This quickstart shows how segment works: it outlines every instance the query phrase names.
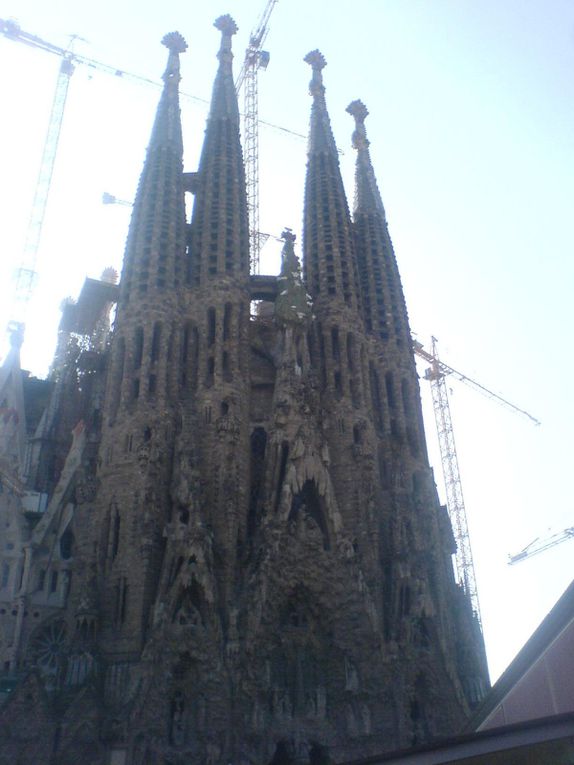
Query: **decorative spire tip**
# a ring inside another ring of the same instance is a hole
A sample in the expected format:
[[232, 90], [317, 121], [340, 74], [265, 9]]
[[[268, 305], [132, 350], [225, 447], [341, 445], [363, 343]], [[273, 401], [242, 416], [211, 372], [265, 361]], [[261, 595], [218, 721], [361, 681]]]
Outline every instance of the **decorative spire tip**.
[[317, 49], [315, 49], [307, 54], [304, 58], [304, 61], [310, 65], [314, 71], [321, 71], [326, 65], [326, 61], [322, 53]]
[[347, 113], [353, 116], [357, 124], [363, 124], [365, 120], [369, 113], [367, 108], [361, 100], [355, 100], [350, 103], [346, 109]]
[[281, 240], [282, 238], [285, 242], [289, 242], [294, 243], [296, 239], [296, 235], [293, 233], [291, 228], [286, 227], [283, 231], [281, 235]]
[[169, 33], [164, 36], [161, 42], [166, 47], [173, 53], [182, 53], [187, 50], [188, 46], [182, 35], [179, 32], [175, 31]]
[[238, 29], [237, 25], [233, 19], [228, 13], [217, 18], [213, 25], [225, 36], [230, 37], [237, 33]]
[[361, 150], [368, 149], [370, 143], [367, 137], [364, 121], [369, 113], [363, 102], [359, 100], [353, 100], [346, 109], [347, 112], [354, 117], [355, 123], [355, 129], [352, 135], [352, 145], [357, 150]]

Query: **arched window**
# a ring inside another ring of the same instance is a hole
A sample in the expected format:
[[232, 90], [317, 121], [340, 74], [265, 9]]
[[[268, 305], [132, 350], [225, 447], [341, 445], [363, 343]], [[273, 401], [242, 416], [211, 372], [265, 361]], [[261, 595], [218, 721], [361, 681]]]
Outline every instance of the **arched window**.
[[314, 524], [319, 530], [323, 538], [323, 546], [326, 551], [330, 548], [329, 535], [325, 514], [323, 508], [323, 503], [314, 480], [310, 479], [305, 482], [301, 491], [293, 497], [288, 522], [297, 523], [307, 523], [312, 530]]

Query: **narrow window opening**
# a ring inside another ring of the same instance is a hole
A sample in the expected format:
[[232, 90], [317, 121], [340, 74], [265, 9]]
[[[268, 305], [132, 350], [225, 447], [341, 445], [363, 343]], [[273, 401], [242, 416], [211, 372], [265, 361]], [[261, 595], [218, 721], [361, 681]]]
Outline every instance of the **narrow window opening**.
[[138, 327], [136, 330], [134, 340], [134, 358], [133, 367], [135, 371], [140, 368], [142, 363], [143, 355], [144, 334], [142, 328]]
[[407, 380], [403, 379], [401, 381], [401, 391], [403, 406], [403, 410], [406, 418], [410, 418], [412, 415], [412, 407], [410, 394], [408, 385]]
[[122, 580], [123, 585], [121, 593], [120, 610], [120, 623], [124, 624], [127, 611], [128, 595], [128, 586], [125, 579]]
[[1, 588], [3, 589], [7, 588], [10, 577], [10, 565], [7, 563], [3, 563], [2, 570]]
[[214, 383], [215, 361], [213, 357], [208, 357], [207, 369], [206, 386], [211, 387]]
[[125, 352], [125, 342], [123, 338], [121, 338], [118, 343], [118, 348], [112, 386], [111, 405], [111, 417], [115, 418], [119, 407], [121, 396], [121, 388], [124, 374]]
[[230, 339], [231, 335], [231, 326], [232, 310], [232, 306], [230, 303], [226, 303], [224, 309], [223, 334], [223, 340], [226, 341]]
[[60, 539], [60, 555], [63, 560], [69, 560], [72, 556], [73, 552], [74, 536], [71, 530], [67, 529], [62, 535]]
[[199, 362], [199, 333], [197, 327], [193, 327], [191, 337], [191, 362], [192, 366], [191, 371], [191, 385], [193, 390], [197, 389], [197, 385]]
[[232, 379], [229, 357], [229, 353], [227, 351], [223, 351], [222, 356], [222, 369], [223, 377], [226, 382], [230, 382]]
[[369, 364], [369, 374], [371, 393], [371, 398], [375, 424], [376, 429], [379, 433], [383, 433], [383, 421], [381, 397], [378, 373], [371, 361]]
[[385, 374], [385, 382], [388, 405], [393, 410], [396, 406], [396, 402], [394, 392], [394, 387], [392, 371]]
[[287, 465], [289, 453], [289, 447], [288, 442], [284, 441], [281, 446], [281, 451], [280, 466], [277, 486], [277, 490], [275, 504], [275, 510], [277, 511], [279, 507], [281, 499], [282, 491], [287, 469]]
[[337, 327], [333, 327], [331, 331], [332, 353], [333, 359], [336, 363], [340, 363], [340, 350], [339, 335], [339, 331]]
[[112, 559], [115, 559], [117, 555], [119, 547], [121, 521], [119, 513], [116, 508], [114, 519], [112, 534], [112, 546], [111, 555]]
[[181, 351], [180, 381], [182, 389], [185, 388], [187, 381], [187, 372], [189, 348], [189, 332], [190, 328], [186, 325], [183, 331]]
[[347, 359], [349, 372], [352, 374], [355, 370], [354, 357], [354, 340], [353, 336], [350, 332], [347, 336]]
[[322, 386], [325, 388], [327, 385], [326, 354], [325, 349], [325, 342], [324, 337], [321, 326], [319, 323], [318, 328], [319, 350], [320, 356], [321, 378]]
[[250, 469], [250, 502], [249, 506], [247, 530], [250, 537], [255, 533], [259, 520], [258, 516], [259, 502], [263, 485], [265, 464], [265, 456], [267, 440], [267, 434], [264, 428], [258, 427], [252, 432], [250, 442], [250, 452], [251, 456]]
[[151, 362], [154, 363], [159, 359], [161, 340], [161, 324], [156, 323], [153, 330], [151, 352]]
[[216, 309], [212, 307], [208, 309], [208, 336], [207, 340], [208, 344], [208, 347], [212, 347], [215, 343], [216, 329]]
[[400, 616], [404, 617], [409, 615], [410, 611], [411, 599], [410, 587], [404, 583], [400, 588], [399, 605], [399, 612]]
[[51, 575], [50, 584], [50, 593], [54, 593], [57, 591], [58, 585], [58, 571], [53, 571]]

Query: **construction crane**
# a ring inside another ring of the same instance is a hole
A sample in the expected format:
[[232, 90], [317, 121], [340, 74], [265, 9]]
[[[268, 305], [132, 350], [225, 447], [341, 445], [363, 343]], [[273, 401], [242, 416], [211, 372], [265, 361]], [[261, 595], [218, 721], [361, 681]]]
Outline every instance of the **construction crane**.
[[260, 69], [266, 70], [271, 55], [262, 48], [268, 34], [270, 16], [278, 0], [268, 0], [264, 10], [257, 25], [250, 35], [243, 64], [235, 84], [237, 94], [244, 85], [244, 151], [249, 227], [251, 266], [252, 273], [258, 274], [260, 270], [260, 250], [266, 240], [265, 235], [261, 235], [259, 227], [259, 130], [258, 95], [258, 73]]
[[545, 538], [536, 538], [518, 553], [513, 555], [509, 555], [508, 565], [513, 565], [522, 561], [530, 558], [569, 539], [574, 539], [574, 527], [568, 527], [563, 530]]
[[526, 417], [534, 424], [539, 425], [539, 421], [531, 415], [472, 379], [441, 361], [438, 354], [438, 343], [436, 338], [432, 337], [431, 352], [427, 351], [420, 342], [413, 338], [413, 349], [415, 354], [430, 364], [423, 377], [431, 383], [431, 392], [446, 492], [447, 507], [456, 543], [455, 566], [458, 581], [469, 598], [476, 618], [481, 623], [480, 607], [469, 532], [451, 415], [446, 380], [447, 376], [453, 376], [473, 389], [516, 413]]
[[[148, 78], [133, 74], [71, 51], [73, 42], [80, 38], [76, 35], [71, 35], [69, 47], [65, 48], [55, 45], [35, 35], [25, 32], [15, 21], [0, 19], [0, 33], [10, 40], [53, 54], [61, 58], [61, 62], [52, 104], [32, 207], [28, 225], [23, 253], [15, 274], [15, 304], [12, 310], [8, 329], [13, 338], [18, 338], [22, 342], [27, 307], [32, 296], [37, 277], [36, 267], [41, 236], [57, 154], [70, 80], [76, 66], [80, 64], [112, 76], [155, 87], [162, 86]], [[207, 103], [203, 99], [185, 93], [187, 98]], [[129, 204], [122, 200], [113, 200], [120, 204]]]
[[19, 337], [19, 342], [22, 342], [27, 307], [31, 298], [36, 280], [36, 262], [59, 140], [70, 79], [74, 71], [73, 56], [71, 49], [72, 43], [78, 36], [71, 36], [70, 46], [65, 49], [53, 45], [35, 36], [23, 32], [15, 22], [0, 20], [0, 29], [5, 36], [36, 48], [59, 55], [62, 59], [55, 89], [35, 192], [22, 257], [15, 274], [15, 303], [8, 329], [12, 337]]

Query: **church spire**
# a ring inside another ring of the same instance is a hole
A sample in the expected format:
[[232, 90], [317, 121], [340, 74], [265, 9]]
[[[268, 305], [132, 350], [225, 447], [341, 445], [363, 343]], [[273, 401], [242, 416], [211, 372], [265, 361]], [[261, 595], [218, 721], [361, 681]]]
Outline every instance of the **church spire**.
[[127, 242], [121, 285], [120, 306], [133, 298], [141, 299], [145, 293], [151, 294], [172, 288], [179, 283], [185, 248], [185, 212], [182, 163], [183, 149], [178, 88], [180, 79], [179, 56], [187, 47], [185, 40], [177, 31], [166, 35], [161, 42], [169, 49], [167, 66], [163, 77], [164, 85], [157, 111], [149, 145], [135, 200]]
[[245, 176], [239, 131], [240, 125], [239, 112], [232, 70], [232, 37], [237, 31], [237, 27], [230, 15], [218, 17], [214, 25], [221, 33], [221, 42], [218, 54], [219, 65], [214, 84], [210, 109], [199, 167], [198, 184], [191, 225], [191, 282], [195, 287], [202, 281], [216, 275], [249, 274], [249, 248], [247, 202]]
[[357, 150], [356, 181], [354, 207], [355, 211], [376, 211], [385, 218], [385, 212], [372, 165], [369, 152], [370, 143], [366, 135], [365, 120], [369, 113], [366, 106], [359, 100], [354, 100], [345, 110], [355, 118], [355, 129], [352, 136], [352, 146]]
[[355, 129], [352, 136], [352, 143], [357, 152], [355, 183], [354, 227], [363, 314], [367, 331], [372, 332], [384, 340], [394, 339], [397, 345], [410, 351], [410, 334], [405, 301], [393, 247], [388, 230], [385, 212], [371, 161], [365, 125], [368, 110], [360, 100], [355, 100], [346, 109], [355, 119]]
[[337, 150], [331, 127], [325, 99], [322, 71], [326, 64], [325, 59], [317, 49], [307, 54], [304, 60], [312, 67], [312, 78], [310, 84], [310, 93], [313, 98], [311, 114], [305, 194], [304, 231], [304, 267], [305, 279], [312, 297], [316, 302], [326, 297], [330, 302], [337, 297], [346, 305], [356, 308], [358, 300], [356, 268], [349, 211], [340, 171]]

